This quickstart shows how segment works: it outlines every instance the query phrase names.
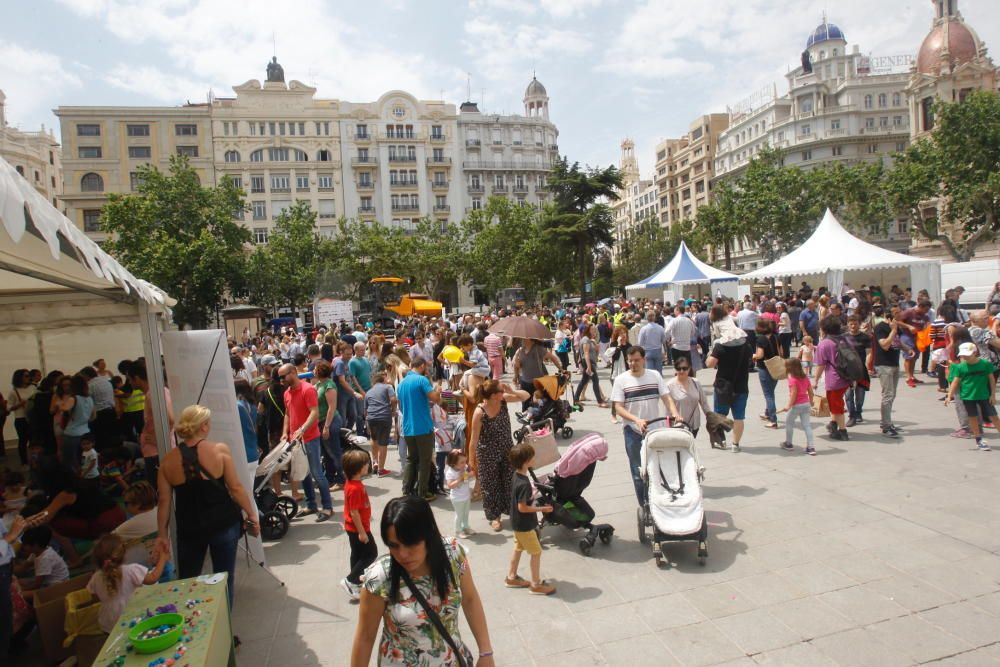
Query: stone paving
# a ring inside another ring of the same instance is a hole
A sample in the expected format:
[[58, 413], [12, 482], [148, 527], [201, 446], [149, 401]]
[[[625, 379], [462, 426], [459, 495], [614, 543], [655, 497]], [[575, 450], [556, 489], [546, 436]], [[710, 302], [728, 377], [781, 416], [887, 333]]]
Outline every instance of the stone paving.
[[[498, 665], [507, 665], [783, 665], [1000, 664], [1000, 505], [995, 501], [1000, 454], [974, 452], [973, 441], [953, 439], [954, 411], [943, 407], [931, 382], [913, 389], [901, 384], [896, 414], [906, 436], [895, 442], [878, 434], [878, 383], [868, 398], [864, 424], [852, 429], [850, 442], [834, 442], [817, 432], [818, 457], [803, 456], [801, 430], [794, 454], [778, 448], [784, 432], [766, 429], [757, 418], [764, 402], [754, 377], [742, 454], [709, 449], [704, 432], [699, 439], [710, 533], [708, 564], [699, 567], [693, 542], [669, 546], [670, 567], [656, 569], [649, 546], [638, 543], [634, 499], [619, 427], [592, 402], [571, 420], [578, 437], [591, 430], [603, 433], [611, 444], [609, 459], [601, 464], [585, 497], [617, 532], [611, 546], [596, 545], [590, 558], [580, 555], [573, 533], [554, 526], [543, 531], [542, 575], [558, 585], [557, 595], [545, 598], [505, 588], [502, 581], [511, 549], [510, 533], [494, 534], [474, 504], [473, 527], [480, 532], [466, 541], [475, 578], [483, 597]], [[270, 567], [287, 584], [284, 589], [257, 567], [239, 566], [234, 627], [243, 640], [240, 666], [347, 665], [357, 612], [337, 583], [347, 570], [348, 544], [340, 525], [316, 524], [310, 518], [295, 522], [287, 537], [266, 547]], [[400, 488], [398, 477], [368, 481], [375, 517]], [[434, 502], [439, 525], [449, 534], [453, 519], [449, 501]], [[698, 378], [710, 386], [712, 371], [701, 371]], [[463, 620], [463, 638], [473, 640]], [[778, 388], [779, 406], [788, 394]]]

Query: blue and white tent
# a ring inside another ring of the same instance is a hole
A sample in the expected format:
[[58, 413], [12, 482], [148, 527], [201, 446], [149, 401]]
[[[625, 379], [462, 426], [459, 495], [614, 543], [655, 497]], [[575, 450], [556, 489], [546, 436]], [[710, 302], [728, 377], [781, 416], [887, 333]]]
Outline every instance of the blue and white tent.
[[663, 289], [671, 285], [682, 285], [705, 284], [720, 282], [738, 281], [738, 276], [713, 267], [701, 261], [687, 248], [683, 240], [674, 257], [662, 268], [655, 273], [639, 283], [626, 286], [627, 292], [631, 293], [638, 290]]

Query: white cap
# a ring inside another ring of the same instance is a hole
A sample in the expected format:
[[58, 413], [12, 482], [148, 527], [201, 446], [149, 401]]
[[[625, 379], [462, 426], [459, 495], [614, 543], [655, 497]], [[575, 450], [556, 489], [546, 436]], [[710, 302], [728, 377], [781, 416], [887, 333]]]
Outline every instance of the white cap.
[[969, 342], [964, 343], [960, 344], [958, 352], [958, 357], [968, 357], [976, 355], [978, 351], [975, 343]]

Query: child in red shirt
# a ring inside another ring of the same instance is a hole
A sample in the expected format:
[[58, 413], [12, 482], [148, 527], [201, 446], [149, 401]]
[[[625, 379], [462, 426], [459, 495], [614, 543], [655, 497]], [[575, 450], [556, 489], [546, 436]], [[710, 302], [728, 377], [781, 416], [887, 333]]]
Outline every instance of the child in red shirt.
[[351, 571], [340, 583], [353, 601], [357, 601], [360, 595], [361, 575], [377, 558], [377, 547], [370, 529], [371, 507], [367, 492], [361, 479], [368, 473], [370, 459], [367, 453], [361, 450], [350, 450], [343, 455], [342, 462], [345, 476], [348, 480], [344, 487], [344, 524], [350, 543], [350, 561]]

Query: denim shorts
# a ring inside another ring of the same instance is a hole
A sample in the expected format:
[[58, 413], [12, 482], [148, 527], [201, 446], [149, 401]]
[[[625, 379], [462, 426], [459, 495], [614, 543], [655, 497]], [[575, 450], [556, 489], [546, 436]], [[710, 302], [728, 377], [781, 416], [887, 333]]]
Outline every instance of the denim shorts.
[[726, 417], [732, 409], [732, 418], [735, 420], [744, 420], [749, 393], [744, 394], [736, 394], [731, 405], [727, 405], [721, 402], [718, 396], [714, 396], [714, 411]]

